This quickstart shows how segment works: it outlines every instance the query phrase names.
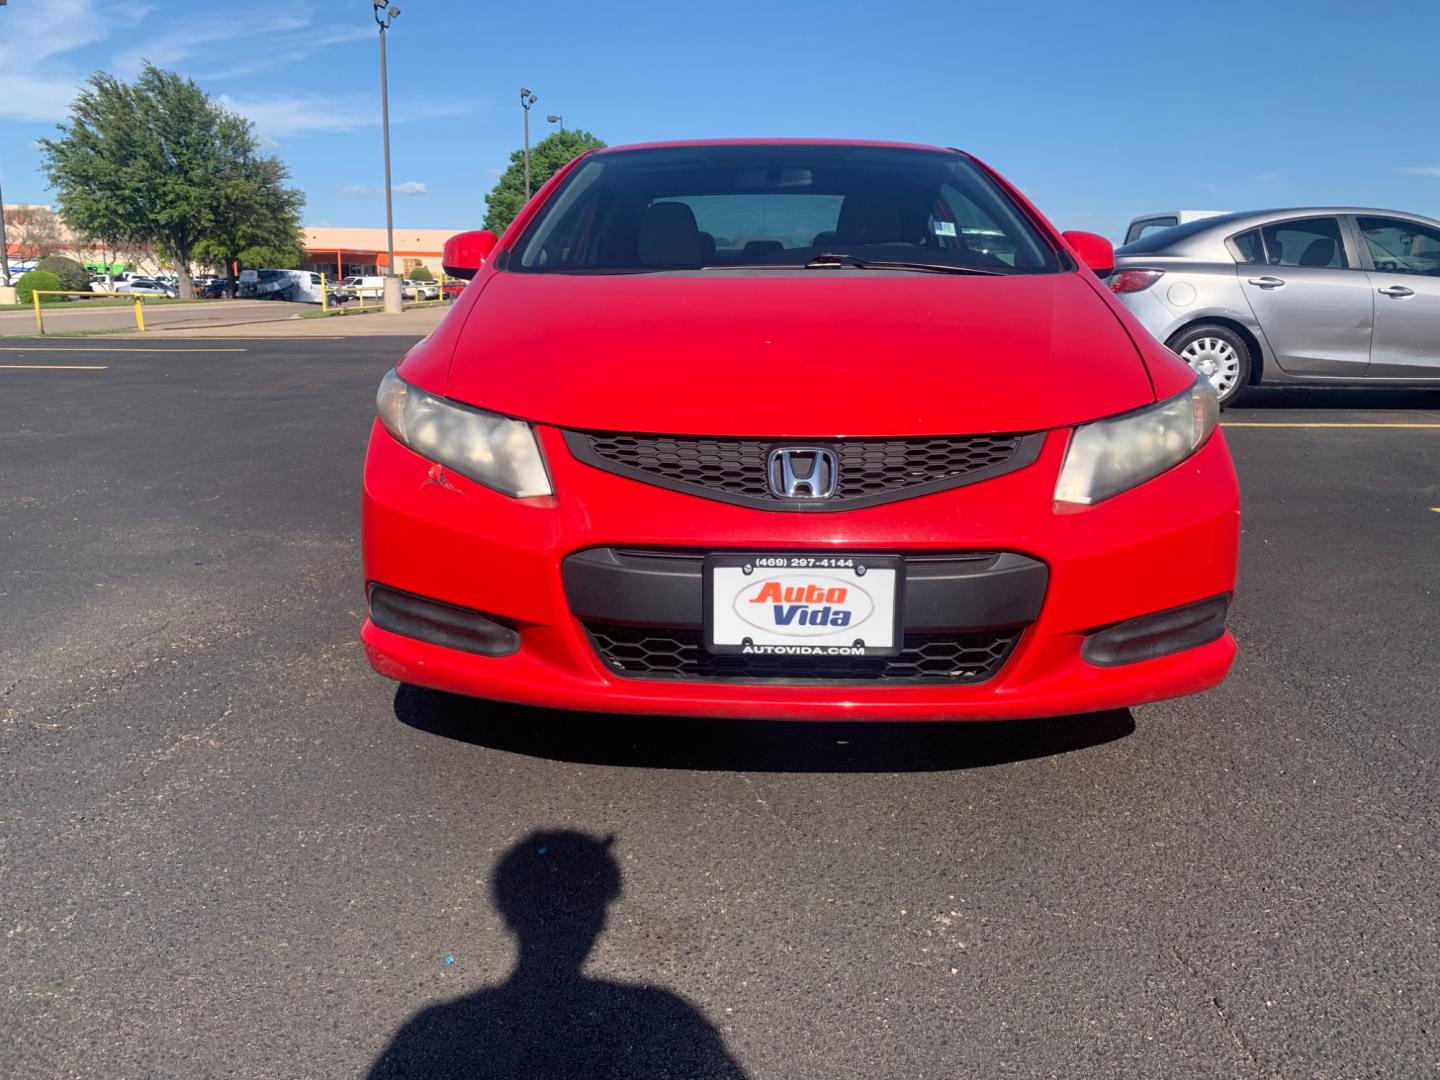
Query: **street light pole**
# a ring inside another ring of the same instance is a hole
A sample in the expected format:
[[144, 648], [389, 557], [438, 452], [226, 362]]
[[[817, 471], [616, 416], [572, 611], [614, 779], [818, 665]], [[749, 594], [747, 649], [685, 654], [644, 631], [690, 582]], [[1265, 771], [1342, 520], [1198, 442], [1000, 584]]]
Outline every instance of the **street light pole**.
[[524, 119], [524, 175], [525, 203], [529, 202], [531, 194], [529, 132], [528, 120], [530, 109], [538, 98], [526, 88], [521, 88], [520, 95]]
[[563, 135], [565, 129], [563, 116], [554, 114], [547, 115], [547, 121], [550, 123], [558, 123], [560, 131]]
[[5, 224], [3, 196], [3, 192], [0, 192], [0, 285], [7, 288], [11, 285], [8, 257], [8, 239]]
[[[0, 287], [9, 287], [11, 283], [8, 256], [8, 239], [6, 234], [3, 197], [3, 191], [0, 191]], [[7, 0], [0, 0], [0, 6], [4, 6]]]
[[395, 274], [392, 192], [388, 111], [388, 81], [386, 43], [388, 29], [400, 13], [400, 8], [393, 6], [386, 8], [386, 0], [374, 0], [373, 13], [379, 29], [380, 79], [381, 83], [386, 221], [388, 262], [382, 284], [384, 309], [386, 313], [400, 313], [403, 309], [403, 298], [399, 280]]

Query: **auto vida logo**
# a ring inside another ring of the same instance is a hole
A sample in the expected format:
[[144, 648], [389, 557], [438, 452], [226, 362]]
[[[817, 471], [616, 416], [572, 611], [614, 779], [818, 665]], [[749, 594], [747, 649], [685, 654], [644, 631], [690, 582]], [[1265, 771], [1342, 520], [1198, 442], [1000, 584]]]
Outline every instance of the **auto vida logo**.
[[834, 577], [806, 573], [769, 577], [750, 584], [736, 595], [733, 605], [736, 614], [745, 622], [759, 629], [793, 637], [816, 637], [837, 633], [863, 623], [875, 610], [875, 603], [868, 593], [853, 582]]

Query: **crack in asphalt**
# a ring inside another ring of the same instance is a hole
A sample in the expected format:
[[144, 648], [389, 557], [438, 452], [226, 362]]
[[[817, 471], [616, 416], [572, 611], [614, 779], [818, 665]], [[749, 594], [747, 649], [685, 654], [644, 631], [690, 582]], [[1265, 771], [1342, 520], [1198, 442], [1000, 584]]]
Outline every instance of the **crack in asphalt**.
[[1241, 1056], [1255, 1071], [1257, 1076], [1270, 1080], [1285, 1080], [1279, 1069], [1267, 1070], [1254, 1055], [1242, 1033], [1231, 1019], [1218, 995], [1204, 976], [1173, 944], [1169, 951], [1185, 971], [1201, 985], [1207, 1002], [1231, 1041]]

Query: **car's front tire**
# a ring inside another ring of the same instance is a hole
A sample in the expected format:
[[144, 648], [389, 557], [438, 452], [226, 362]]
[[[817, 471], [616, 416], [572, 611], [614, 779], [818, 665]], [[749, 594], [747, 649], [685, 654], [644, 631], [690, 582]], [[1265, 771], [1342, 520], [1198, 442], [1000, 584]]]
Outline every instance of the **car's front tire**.
[[1168, 342], [1168, 347], [1198, 373], [1206, 375], [1215, 389], [1222, 408], [1234, 403], [1249, 383], [1252, 369], [1251, 350], [1241, 335], [1229, 327], [1220, 324], [1202, 323], [1187, 328]]

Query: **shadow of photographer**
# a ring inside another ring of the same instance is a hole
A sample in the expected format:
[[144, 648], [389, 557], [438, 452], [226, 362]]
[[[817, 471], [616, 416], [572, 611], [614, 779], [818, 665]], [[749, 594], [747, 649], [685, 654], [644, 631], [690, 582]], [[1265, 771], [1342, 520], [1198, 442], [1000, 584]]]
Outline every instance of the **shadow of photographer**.
[[447, 1003], [427, 1008], [408, 1020], [370, 1069], [370, 1080], [443, 1080], [447, 1078], [530, 1080], [589, 1077], [643, 1080], [650, 1078], [743, 1078], [745, 1074], [727, 1052], [720, 1034], [693, 1005], [664, 988], [590, 978], [581, 969], [606, 924], [608, 906], [621, 895], [621, 870], [610, 850], [612, 841], [576, 831], [535, 832], [510, 848], [497, 862], [490, 880], [491, 898], [518, 942], [518, 961], [508, 980]]
[[1071, 752], [1127, 737], [1136, 728], [1129, 710], [1038, 720], [946, 723], [796, 722], [592, 715], [540, 709], [451, 695], [402, 683], [395, 693], [394, 710], [398, 720], [420, 731], [479, 746], [551, 760], [627, 767], [762, 772], [919, 772], [956, 770], [996, 765]]

